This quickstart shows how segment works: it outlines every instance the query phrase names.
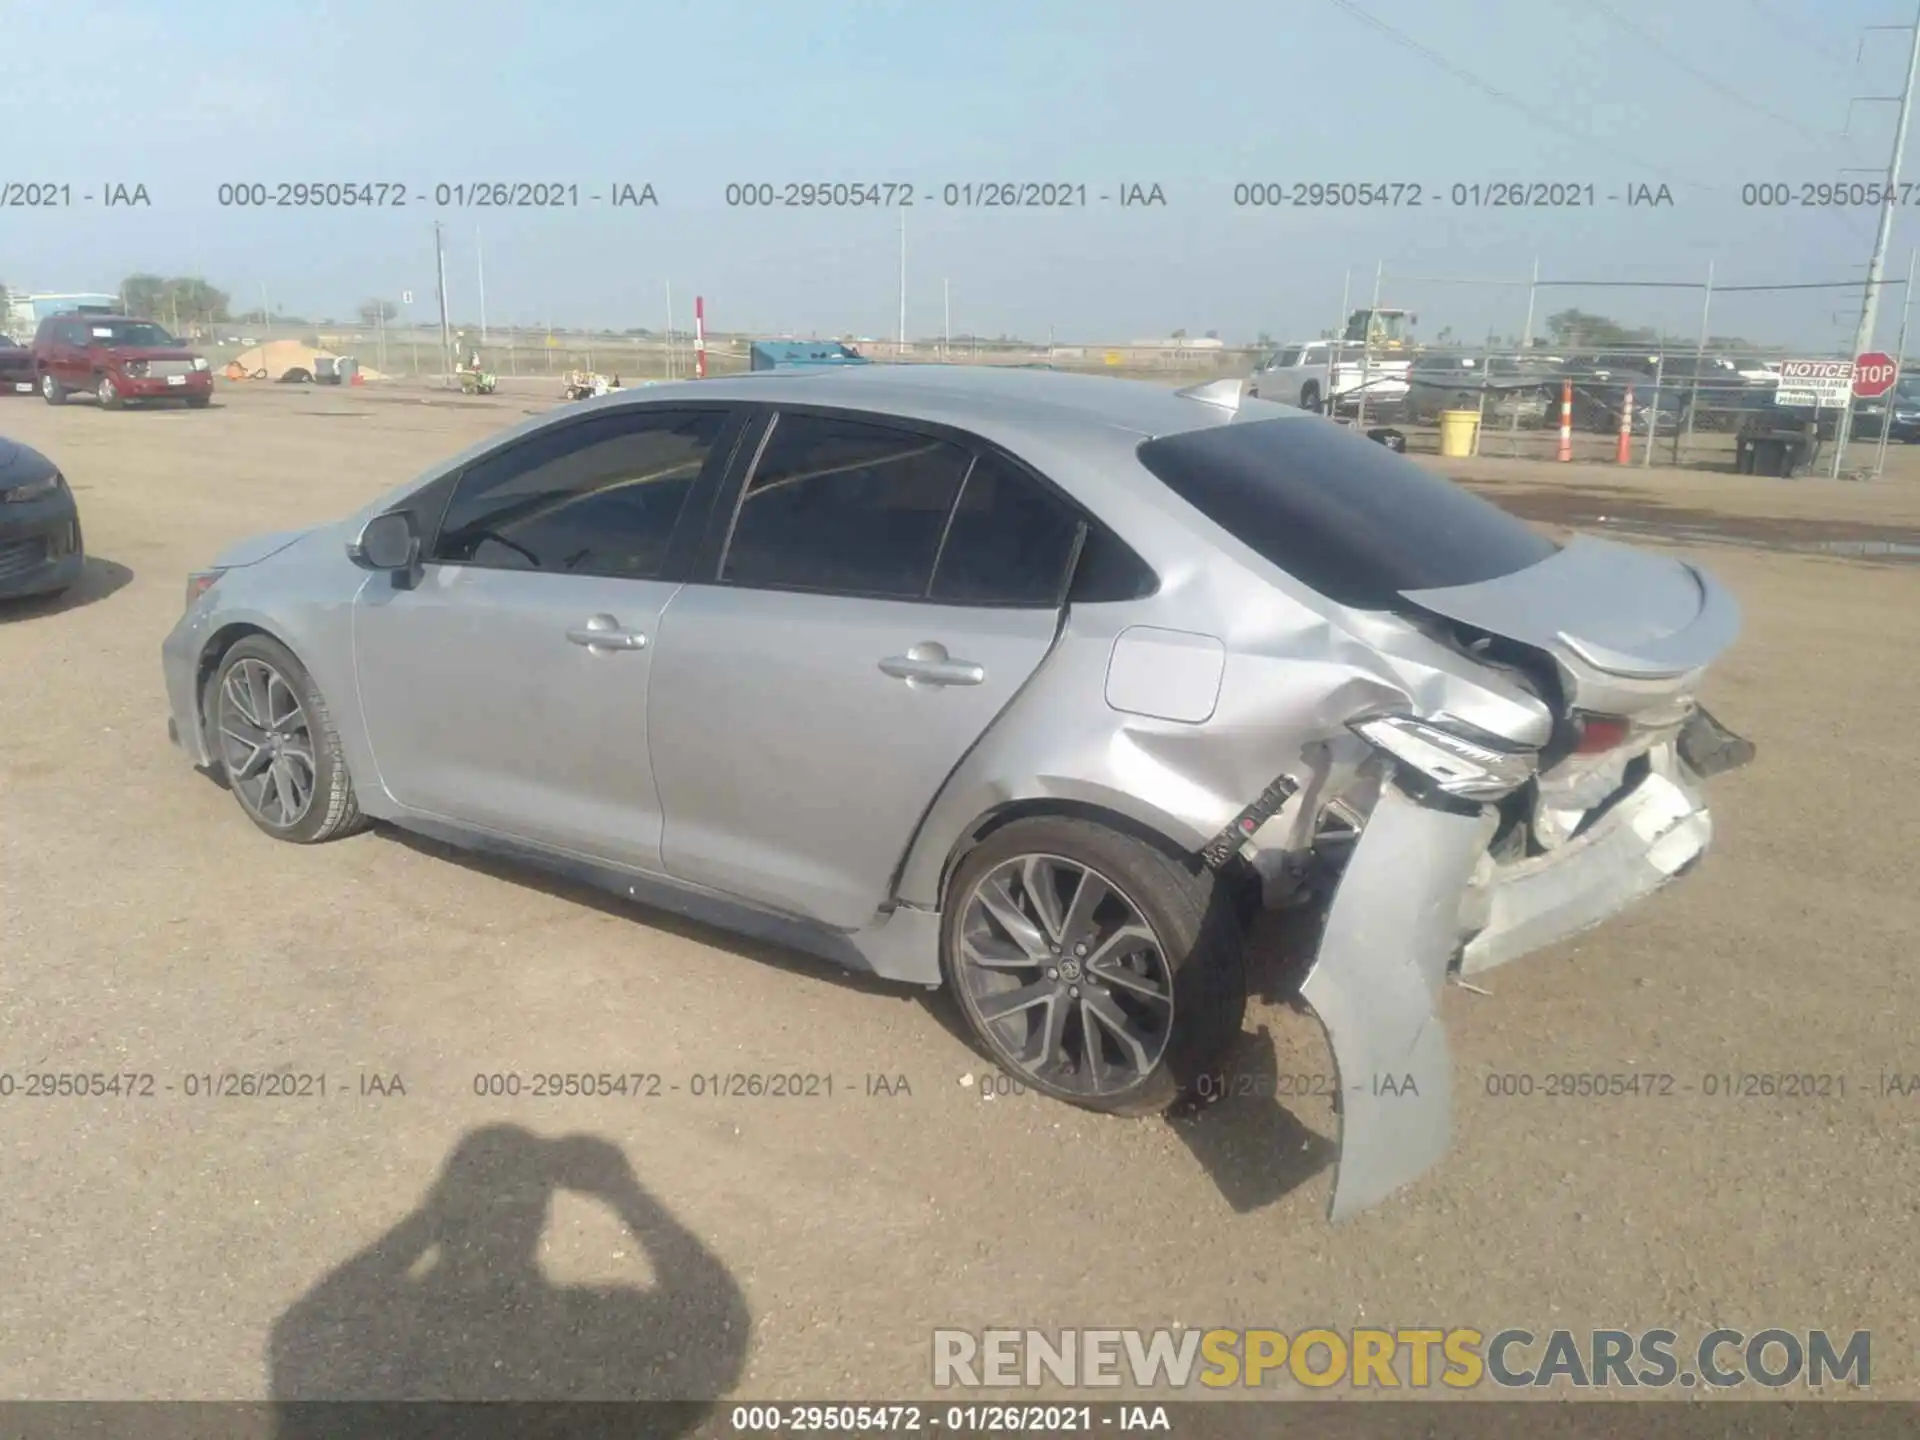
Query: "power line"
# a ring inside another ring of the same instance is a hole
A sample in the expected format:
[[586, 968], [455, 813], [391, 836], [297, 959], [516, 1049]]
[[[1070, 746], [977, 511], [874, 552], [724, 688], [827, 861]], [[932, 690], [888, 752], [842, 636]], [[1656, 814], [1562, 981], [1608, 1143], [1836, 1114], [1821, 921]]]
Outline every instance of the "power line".
[[1822, 58], [1837, 69], [1852, 77], [1855, 72], [1855, 65], [1835, 51], [1813, 43], [1806, 38], [1804, 32], [1808, 28], [1805, 19], [1793, 19], [1781, 15], [1762, 0], [1748, 0], [1749, 6], [1760, 15], [1775, 22], [1792, 33], [1796, 46]]
[[1489, 98], [1525, 116], [1540, 126], [1587, 147], [1594, 147], [1661, 178], [1708, 191], [1719, 189], [1676, 174], [1621, 150], [1617, 145], [1577, 130], [1464, 69], [1348, 0], [1330, 0], [1336, 7], [1428, 61]]
[[1823, 145], [1845, 140], [1841, 135], [1816, 132], [1790, 117], [1781, 114], [1736, 91], [1666, 47], [1600, 0], [1579, 0], [1576, 6], [1571, 0], [1562, 0], [1580, 13], [1592, 13], [1608, 21], [1702, 85], [1733, 103], [1795, 131]]

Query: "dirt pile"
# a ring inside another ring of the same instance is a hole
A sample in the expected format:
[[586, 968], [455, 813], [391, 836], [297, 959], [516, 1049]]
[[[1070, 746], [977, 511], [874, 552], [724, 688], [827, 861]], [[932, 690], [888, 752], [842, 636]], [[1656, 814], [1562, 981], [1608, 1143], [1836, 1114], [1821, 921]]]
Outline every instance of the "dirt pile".
[[[263, 370], [267, 379], [277, 381], [292, 371], [305, 371], [308, 376], [318, 374], [320, 360], [335, 358], [336, 352], [311, 346], [297, 340], [275, 340], [243, 351], [230, 364], [246, 376], [253, 377]], [[379, 372], [363, 364], [358, 367], [361, 376], [369, 381], [386, 378]]]

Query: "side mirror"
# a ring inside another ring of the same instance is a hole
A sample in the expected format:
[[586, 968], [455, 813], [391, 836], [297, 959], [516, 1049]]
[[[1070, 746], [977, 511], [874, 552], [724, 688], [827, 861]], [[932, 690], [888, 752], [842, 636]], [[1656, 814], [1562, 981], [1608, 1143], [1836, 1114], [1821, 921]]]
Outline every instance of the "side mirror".
[[403, 510], [381, 514], [368, 521], [357, 538], [348, 548], [348, 556], [356, 565], [372, 571], [391, 573], [411, 571], [419, 561], [421, 542], [416, 520], [412, 512]]

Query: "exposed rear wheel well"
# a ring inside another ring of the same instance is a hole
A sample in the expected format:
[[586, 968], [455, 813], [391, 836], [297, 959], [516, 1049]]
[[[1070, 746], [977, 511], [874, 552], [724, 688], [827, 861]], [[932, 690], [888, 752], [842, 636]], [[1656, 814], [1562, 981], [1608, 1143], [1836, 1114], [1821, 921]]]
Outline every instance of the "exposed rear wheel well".
[[[940, 885], [941, 906], [944, 910], [952, 878], [967, 854], [997, 831], [1016, 821], [1042, 817], [1086, 820], [1141, 841], [1193, 873], [1203, 868], [1197, 853], [1186, 850], [1158, 830], [1124, 814], [1093, 803], [1050, 797], [1007, 802], [978, 819], [951, 851], [942, 870]], [[1257, 873], [1238, 855], [1220, 873], [1220, 880], [1230, 887], [1237, 903], [1242, 907], [1259, 905], [1262, 888]]]

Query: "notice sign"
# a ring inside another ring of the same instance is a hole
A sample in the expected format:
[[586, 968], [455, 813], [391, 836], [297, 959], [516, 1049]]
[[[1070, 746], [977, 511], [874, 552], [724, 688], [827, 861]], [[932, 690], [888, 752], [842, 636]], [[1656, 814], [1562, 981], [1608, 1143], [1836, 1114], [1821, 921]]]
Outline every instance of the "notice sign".
[[1854, 369], [1854, 361], [1815, 360], [1797, 359], [1783, 362], [1775, 402], [1780, 405], [1842, 408], [1847, 405], [1852, 392]]

